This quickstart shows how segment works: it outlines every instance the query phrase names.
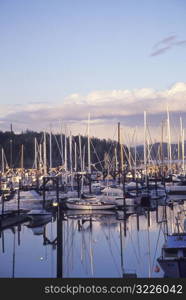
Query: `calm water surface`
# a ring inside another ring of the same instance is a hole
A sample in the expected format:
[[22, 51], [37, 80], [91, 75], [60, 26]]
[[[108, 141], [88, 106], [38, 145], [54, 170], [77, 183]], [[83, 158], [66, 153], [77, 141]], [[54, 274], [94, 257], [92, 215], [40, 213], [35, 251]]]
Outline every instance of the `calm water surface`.
[[175, 219], [176, 214], [179, 210], [183, 209], [183, 205], [175, 205], [173, 209], [166, 208], [168, 223], [163, 222], [165, 214], [165, 207], [159, 206], [157, 211], [142, 211], [137, 214], [132, 210], [126, 221], [117, 219], [122, 218], [122, 214], [103, 212], [90, 215], [83, 215], [79, 212], [66, 212], [62, 221], [53, 216], [51, 221], [46, 224], [29, 228], [29, 222], [5, 230], [1, 232], [0, 243], [0, 277], [73, 277], [121, 277], [125, 273], [136, 273], [138, 277], [164, 277], [163, 270], [157, 268], [157, 259], [160, 255], [164, 240], [165, 233], [168, 227], [169, 234], [174, 231]]

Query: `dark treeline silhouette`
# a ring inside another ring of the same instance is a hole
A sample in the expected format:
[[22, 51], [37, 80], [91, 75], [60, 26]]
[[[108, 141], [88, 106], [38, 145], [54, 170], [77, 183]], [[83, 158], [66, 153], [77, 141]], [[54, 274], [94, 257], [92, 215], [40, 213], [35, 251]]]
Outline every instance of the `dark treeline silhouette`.
[[[43, 144], [44, 138], [44, 133], [27, 130], [28, 131], [16, 134], [12, 131], [0, 132], [0, 147], [3, 148], [7, 163], [10, 168], [17, 168], [21, 167], [21, 154], [23, 149], [23, 156], [24, 168], [30, 168], [34, 167], [35, 148], [34, 143], [35, 137], [38, 145]], [[114, 167], [116, 164], [116, 152], [119, 165], [120, 150], [117, 142], [110, 140], [94, 138], [91, 138], [90, 148], [91, 152], [91, 157], [92, 169], [101, 170], [106, 167], [106, 161], [111, 163]], [[52, 134], [52, 166], [54, 167], [61, 166], [64, 161], [65, 151], [65, 136], [58, 134]], [[151, 159], [161, 160], [161, 154], [163, 151], [163, 157], [167, 158], [167, 145], [165, 142], [162, 147], [162, 151], [159, 143], [156, 143], [151, 146]], [[79, 136], [72, 136], [72, 164], [74, 170], [75, 162], [75, 142], [76, 144], [77, 170], [80, 170], [80, 157]], [[81, 136], [81, 150], [82, 158], [84, 161], [85, 166], [87, 166], [88, 157], [87, 152], [87, 136]], [[46, 133], [47, 163], [49, 167], [50, 147], [50, 137], [49, 133]], [[143, 146], [139, 145], [137, 148], [137, 160], [143, 160]], [[178, 145], [172, 145], [173, 160], [179, 158], [178, 151]], [[69, 137], [67, 137], [67, 156], [68, 168], [70, 168], [70, 148]], [[125, 147], [123, 152], [124, 162], [128, 165], [128, 157], [129, 150]], [[131, 152], [132, 162], [134, 162], [134, 148], [130, 148]], [[0, 159], [0, 164], [2, 164], [2, 159]], [[60, 153], [62, 148], [62, 154]]]
[[[3, 148], [6, 159], [8, 166], [13, 168], [17, 168], [21, 167], [21, 163], [22, 145], [23, 145], [24, 168], [30, 168], [34, 167], [35, 149], [35, 137], [38, 145], [41, 144], [43, 145], [44, 137], [44, 133], [27, 130], [28, 131], [17, 134], [14, 133], [9, 131], [5, 132], [0, 132], [0, 145], [1, 149]], [[91, 163], [96, 167], [94, 168], [99, 170], [103, 168], [104, 164], [103, 162], [105, 153], [109, 153], [109, 157], [113, 157], [115, 148], [118, 148], [117, 143], [111, 140], [100, 139], [96, 138], [91, 138], [90, 148], [91, 152]], [[65, 151], [65, 136], [58, 134], [52, 134], [52, 166], [54, 167], [61, 166], [64, 161]], [[77, 166], [80, 170], [80, 155], [79, 140], [79, 136], [72, 136], [72, 162], [73, 168], [75, 163], [75, 142], [76, 146]], [[86, 136], [81, 136], [81, 153], [86, 165], [88, 160], [87, 147], [88, 142]], [[49, 133], [46, 133], [47, 163], [49, 167], [50, 147], [50, 137]], [[67, 137], [67, 153], [68, 169], [70, 166], [70, 148], [69, 137]], [[61, 148], [63, 153], [61, 155]], [[61, 146], [61, 140], [62, 142], [62, 148]], [[1, 158], [0, 163], [1, 165]], [[39, 151], [39, 145], [38, 148]]]

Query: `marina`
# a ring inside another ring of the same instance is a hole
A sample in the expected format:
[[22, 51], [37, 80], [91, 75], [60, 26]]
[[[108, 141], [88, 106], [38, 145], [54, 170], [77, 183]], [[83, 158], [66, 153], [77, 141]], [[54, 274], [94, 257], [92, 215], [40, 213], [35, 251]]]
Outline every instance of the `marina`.
[[[24, 278], [41, 278], [33, 281], [37, 286], [38, 295], [53, 294], [52, 286], [56, 283], [56, 293], [70, 296], [75, 294], [138, 295], [153, 294], [160, 295], [183, 294], [182, 278], [186, 278], [186, 76], [185, 48], [186, 44], [186, 1], [178, 0], [151, 1], [147, 0], [96, 0], [92, 1], [80, 0], [45, 1], [1, 0], [0, 5], [1, 66], [0, 79], [0, 279], [8, 282], [6, 293], [18, 290], [18, 298], [31, 294], [35, 285], [31, 283], [24, 295]], [[20, 286], [13, 280], [3, 279], [20, 278]], [[107, 278], [105, 286], [101, 279]], [[63, 281], [53, 279], [69, 278]]]
[[[31, 187], [26, 189], [19, 184], [19, 188], [15, 190], [11, 199], [1, 202], [0, 207], [0, 242], [1, 246], [0, 257], [1, 270], [0, 277], [68, 277], [107, 277], [144, 278], [185, 277], [185, 215], [186, 210], [184, 196], [172, 194], [163, 193], [160, 185], [160, 195], [153, 184], [151, 188], [143, 190], [136, 196], [137, 190], [132, 188], [131, 182], [123, 195], [123, 186], [113, 182], [108, 184], [107, 180], [98, 182], [102, 190], [90, 194], [88, 186], [78, 199], [79, 190], [60, 191], [59, 185], [55, 183], [59, 181], [54, 177], [55, 185], [50, 188], [42, 188], [41, 193]], [[175, 231], [178, 237], [184, 237], [181, 245], [175, 242], [173, 247], [177, 253], [177, 263], [179, 267], [174, 263], [176, 254], [168, 255], [170, 240], [176, 238]], [[46, 177], [43, 182], [52, 182], [51, 177]], [[169, 266], [171, 262], [173, 269], [170, 273]], [[179, 248], [183, 247], [183, 252], [180, 252]]]
[[[94, 156], [96, 149], [93, 144], [95, 140], [89, 135], [85, 138], [81, 136], [75, 137], [63, 134], [56, 136], [43, 131], [40, 142], [32, 133], [32, 147], [33, 168], [24, 168], [30, 158], [21, 145], [20, 169], [13, 160], [13, 148], [5, 152], [2, 147], [0, 186], [0, 242], [1, 246], [0, 259], [0, 277], [55, 277], [59, 278], [66, 277], [95, 277], [150, 278], [185, 277], [186, 221], [186, 185], [184, 141], [182, 141], [182, 152], [178, 153], [176, 157], [171, 154], [172, 147], [171, 143], [167, 143], [166, 148], [168, 152], [162, 151], [163, 143], [158, 144], [161, 151], [154, 156], [152, 150], [153, 145], [149, 146], [147, 142], [147, 134], [144, 135], [143, 151], [140, 156], [136, 148], [129, 148], [121, 142], [121, 130], [119, 122], [117, 125], [118, 141], [109, 142], [110, 154], [103, 148], [107, 152], [99, 154], [105, 159], [101, 162], [98, 155]], [[56, 166], [54, 151], [58, 151], [61, 157]], [[61, 141], [56, 150], [56, 144], [51, 144], [57, 137]], [[144, 112], [144, 128], [146, 128], [146, 112]]]

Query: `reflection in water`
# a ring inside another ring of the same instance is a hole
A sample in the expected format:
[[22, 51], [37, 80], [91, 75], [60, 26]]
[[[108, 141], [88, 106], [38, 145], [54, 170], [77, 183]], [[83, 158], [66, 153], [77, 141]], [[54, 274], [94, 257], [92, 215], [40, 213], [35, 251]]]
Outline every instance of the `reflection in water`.
[[175, 218], [178, 212], [184, 209], [183, 205], [178, 204], [171, 208], [164, 206], [160, 206], [155, 210], [145, 209], [111, 212], [113, 211], [98, 211], [91, 213], [87, 211], [63, 211], [58, 207], [51, 220], [37, 219], [37, 223], [29, 222], [5, 230], [0, 233], [1, 250], [0, 255], [0, 277], [104, 277], [164, 277], [164, 273], [158, 264], [157, 259], [161, 254], [161, 250], [165, 240], [167, 233], [171, 234], [175, 228]]

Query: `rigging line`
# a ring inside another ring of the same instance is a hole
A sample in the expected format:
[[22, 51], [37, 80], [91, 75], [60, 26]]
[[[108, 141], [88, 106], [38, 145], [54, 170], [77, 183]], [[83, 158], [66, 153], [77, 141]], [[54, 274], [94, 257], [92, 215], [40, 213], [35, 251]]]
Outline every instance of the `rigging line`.
[[[82, 239], [81, 240], [81, 247], [80, 254], [81, 260], [81, 264], [84, 269], [86, 274], [88, 275], [89, 274], [87, 266], [88, 265], [87, 261], [88, 257], [86, 256], [88, 255], [85, 251], [87, 247], [88, 250], [88, 246], [86, 245], [86, 241], [85, 237], [86, 229], [83, 228], [85, 227], [82, 227], [81, 232]], [[85, 260], [85, 264], [84, 262]]]
[[130, 156], [131, 160], [131, 164], [132, 162], [134, 166], [135, 161], [134, 156], [134, 150], [133, 152], [134, 148], [134, 145], [132, 148], [132, 146], [134, 143], [134, 139], [136, 136], [136, 129], [135, 127], [133, 134], [132, 133], [132, 138], [129, 142], [129, 148], [130, 154], [131, 158]]
[[139, 266], [141, 270], [141, 262], [140, 257], [139, 259], [135, 248], [134, 242], [132, 236], [132, 235], [128, 229], [129, 236], [131, 240], [132, 244], [131, 242], [133, 250], [136, 257], [136, 259], [139, 265]]
[[92, 146], [93, 146], [94, 153], [95, 153], [99, 163], [100, 163], [100, 165], [103, 171], [103, 169], [104, 169], [100, 159], [99, 158], [99, 157], [95, 148], [92, 142], [92, 138], [90, 141]]
[[[73, 245], [72, 241], [74, 237], [77, 227], [77, 223], [74, 229], [74, 232], [72, 232], [71, 239], [72, 240], [68, 243], [69, 245], [68, 244], [69, 248], [71, 247], [72, 248], [72, 243]], [[71, 248], [71, 252], [69, 249], [67, 256], [67, 262], [69, 258], [72, 251], [72, 250]]]
[[114, 140], [114, 138], [116, 135], [118, 129], [117, 125], [115, 128], [116, 128], [113, 135], [112, 139]]
[[148, 247], [149, 251], [148, 253], [149, 255], [148, 254], [149, 258], [149, 278], [151, 278], [151, 259], [150, 244], [150, 239], [149, 226], [147, 230], [148, 236]]
[[[54, 259], [53, 252], [52, 250], [53, 250], [51, 246], [51, 277], [52, 277], [54, 269], [54, 260], [53, 257]], [[51, 240], [53, 240], [53, 224], [51, 221], [50, 225], [51, 223], [50, 228], [50, 232]], [[45, 228], [45, 229], [47, 233], [47, 225]]]
[[88, 269], [87, 262], [86, 247], [87, 249], [85, 234], [86, 232], [84, 228], [82, 226], [82, 237], [83, 247], [83, 251], [84, 261], [82, 261], [82, 265], [84, 268], [87, 275], [88, 275]]
[[63, 156], [62, 158], [62, 152], [59, 145], [56, 135], [53, 135], [55, 138], [56, 143], [61, 157], [62, 160]]
[[94, 267], [93, 252], [92, 237], [92, 233], [90, 230], [89, 237], [89, 249], [90, 253], [89, 251], [90, 263], [90, 267], [92, 276], [93, 278], [94, 272]]
[[[111, 143], [108, 151], [108, 155], [110, 155], [111, 149], [113, 145], [115, 147], [118, 143], [115, 141], [111, 141], [113, 142]], [[113, 138], [111, 139], [115, 140], [114, 139], [115, 136], [117, 131], [117, 127], [116, 127]]]
[[122, 274], [124, 274], [124, 265], [123, 250], [123, 246], [122, 231], [122, 225], [120, 221], [119, 227], [120, 241], [120, 250], [121, 248], [120, 253], [121, 267]]
[[9, 170], [9, 167], [5, 153], [4, 148], [2, 146], [3, 152], [3, 157], [5, 161], [5, 169], [8, 168]]
[[141, 254], [140, 241], [139, 232], [137, 229], [137, 242], [139, 254], [140, 263], [142, 261], [141, 258]]
[[71, 264], [71, 269], [73, 270], [74, 255], [74, 241], [75, 229], [74, 224], [74, 220], [73, 218], [71, 223], [72, 231], [74, 233], [71, 237], [71, 246], [72, 244], [71, 251], [72, 255]]
[[[154, 141], [153, 143], [150, 131], [148, 124], [147, 125], [147, 131], [149, 135], [149, 142], [151, 142], [152, 148], [151, 150], [153, 150], [154, 156], [154, 161], [155, 161], [157, 165], [159, 165], [155, 150], [153, 146]], [[153, 165], [155, 165], [154, 163]], [[151, 158], [152, 160], [152, 157]]]
[[[173, 150], [172, 148], [173, 152], [172, 150], [172, 156], [174, 160], [176, 158], [177, 148], [177, 143], [176, 143], [172, 145], [173, 147], [172, 146]], [[175, 134], [176, 133], [177, 136], [177, 132], [179, 130], [181, 130], [177, 128], [174, 122], [173, 121], [171, 125], [172, 129], [172, 132], [175, 132], [173, 134]]]
[[102, 229], [103, 233], [107, 242], [109, 246], [109, 250], [112, 258], [115, 266], [116, 268], [116, 270], [120, 276], [120, 273], [119, 268], [117, 264], [114, 256], [113, 253], [110, 243], [109, 244], [107, 236], [103, 227]]
[[[128, 163], [130, 166], [129, 155], [129, 153], [128, 155], [129, 151], [129, 148], [126, 146], [122, 145], [123, 150]], [[128, 152], [127, 154], [127, 150], [128, 148]]]
[[159, 241], [160, 235], [162, 228], [162, 223], [160, 223], [159, 232], [158, 233], [158, 237], [156, 245], [155, 253], [154, 254], [152, 266], [151, 271], [152, 274], [153, 270], [155, 262], [157, 252], [158, 248]]
[[[110, 235], [110, 238], [111, 236], [114, 242], [115, 248], [116, 248], [119, 254], [120, 250], [115, 238], [113, 232], [109, 231]], [[108, 242], [111, 244], [111, 241]]]
[[[153, 146], [154, 142], [152, 140], [149, 127], [147, 125], [147, 131], [149, 135], [149, 139], [148, 140], [149, 144], [148, 149], [148, 155], [149, 161], [151, 160], [153, 166], [155, 166], [155, 165], [154, 161], [156, 162], [157, 165], [159, 165], [159, 164], [156, 154], [155, 150]], [[152, 151], [153, 150], [154, 155], [154, 159], [153, 161], [152, 156]]]

